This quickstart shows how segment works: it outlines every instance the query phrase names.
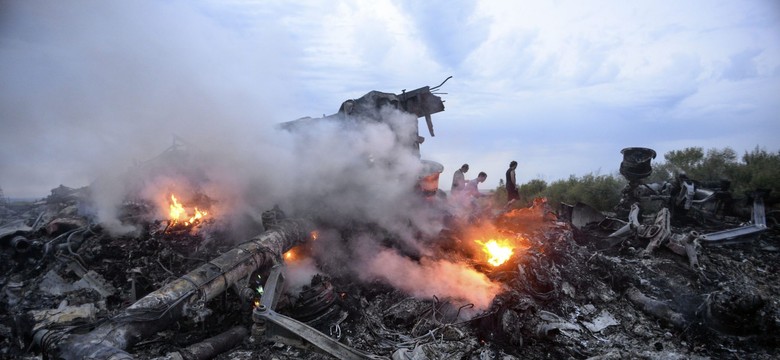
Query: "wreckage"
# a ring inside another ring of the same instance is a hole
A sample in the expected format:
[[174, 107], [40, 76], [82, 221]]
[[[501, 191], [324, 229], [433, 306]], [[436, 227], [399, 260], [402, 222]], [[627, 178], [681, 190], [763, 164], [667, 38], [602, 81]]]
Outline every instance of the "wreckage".
[[[438, 283], [477, 278], [486, 286], [461, 289], [464, 294], [487, 290], [484, 305], [434, 291], [420, 293], [403, 286], [419, 274], [398, 266], [396, 279], [358, 280], [342, 271], [345, 266], [315, 255], [317, 246], [328, 250], [339, 237], [360, 237], [376, 228], [358, 223], [347, 229], [329, 229], [314, 219], [290, 218], [278, 207], [263, 212], [260, 234], [237, 244], [229, 239], [205, 196], [166, 196], [168, 217], [161, 219], [153, 206], [134, 199], [123, 203], [122, 220], [137, 225], [138, 232], [116, 236], [78, 210], [89, 207], [89, 189], [56, 188], [48, 198], [37, 202], [3, 205], [0, 233], [3, 268], [0, 323], [1, 357], [71, 359], [320, 359], [327, 358], [350, 359], [547, 359], [551, 358], [616, 359], [778, 358], [780, 317], [776, 295], [780, 289], [777, 265], [779, 230], [762, 215], [764, 203], [756, 199], [751, 219], [740, 219], [727, 235], [696, 223], [680, 227], [679, 217], [719, 208], [695, 196], [709, 193], [706, 187], [674, 192], [672, 186], [644, 184], [652, 149], [626, 150], [621, 171], [629, 179], [624, 217], [607, 216], [582, 203], [556, 211], [542, 198], [529, 207], [482, 212], [464, 219], [445, 213], [447, 227], [428, 241], [427, 253], [406, 255], [404, 264], [425, 264]], [[380, 111], [383, 103], [423, 118], [444, 108], [419, 106], [433, 98], [428, 88], [399, 95], [373, 92], [360, 99], [343, 104], [340, 111], [325, 121], [346, 121], [361, 108]], [[320, 271], [298, 290], [293, 288], [291, 269], [312, 258]], [[656, 214], [641, 214], [642, 201], [662, 202]], [[423, 172], [419, 187], [431, 193], [434, 178]], [[283, 127], [307, 126], [306, 120], [287, 123]], [[720, 237], [744, 240], [736, 243], [711, 239]], [[732, 221], [724, 218], [718, 226], [729, 226]], [[431, 281], [429, 289], [444, 289]]]
[[[318, 123], [334, 123], [345, 127], [364, 122], [376, 122], [389, 124], [394, 130], [398, 141], [405, 147], [409, 149], [420, 158], [420, 146], [426, 139], [418, 133], [417, 118], [424, 118], [431, 137], [435, 136], [432, 119], [432, 115], [444, 111], [444, 101], [434, 93], [452, 77], [450, 76], [440, 84], [434, 87], [427, 86], [409, 91], [404, 90], [399, 94], [372, 91], [356, 99], [350, 99], [343, 102], [336, 113], [318, 118], [307, 117], [280, 124], [280, 128], [294, 132], [314, 125]], [[438, 188], [439, 174], [445, 169], [440, 163], [429, 160], [420, 160], [423, 166], [416, 189], [427, 196], [442, 195]], [[388, 119], [393, 118], [388, 112], [394, 110], [413, 116], [404, 119], [410, 124], [394, 124]]]
[[[629, 182], [622, 192], [620, 203], [616, 206], [618, 213], [628, 214], [628, 223], [610, 236], [621, 236], [632, 230], [637, 231], [640, 237], [651, 239], [646, 252], [652, 253], [661, 244], [671, 244], [670, 248], [679, 253], [678, 246], [689, 247], [686, 252], [691, 259], [691, 265], [695, 263], [694, 254], [690, 248], [694, 242], [713, 243], [723, 242], [759, 233], [767, 229], [764, 201], [767, 191], [758, 189], [750, 194], [749, 198], [753, 201], [749, 223], [738, 227], [703, 234], [693, 231], [684, 236], [671, 238], [671, 221], [674, 217], [678, 222], [695, 221], [699, 223], [714, 222], [723, 223], [716, 218], [736, 214], [732, 197], [728, 191], [729, 183], [723, 180], [713, 188], [707, 188], [700, 183], [690, 179], [684, 174], [678, 174], [673, 182], [645, 184], [640, 181], [651, 174], [650, 160], [655, 157], [655, 150], [644, 148], [625, 148], [621, 152], [625, 156], [619, 171]], [[642, 201], [660, 202], [660, 208], [653, 226], [641, 226], [639, 219], [640, 205]], [[630, 205], [630, 210], [626, 212], [626, 205]]]

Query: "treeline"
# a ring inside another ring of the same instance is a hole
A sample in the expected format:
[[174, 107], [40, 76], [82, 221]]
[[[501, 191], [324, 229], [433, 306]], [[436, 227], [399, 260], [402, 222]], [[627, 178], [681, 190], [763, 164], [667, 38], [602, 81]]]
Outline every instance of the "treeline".
[[[653, 173], [643, 182], [648, 183], [670, 181], [680, 174], [685, 174], [691, 179], [703, 182], [729, 181], [732, 194], [736, 197], [757, 189], [769, 189], [776, 197], [780, 192], [780, 152], [770, 152], [758, 147], [738, 157], [737, 153], [731, 148], [704, 150], [700, 147], [691, 147], [681, 150], [674, 150], [664, 154], [664, 161], [653, 160]], [[621, 191], [628, 182], [619, 174], [602, 175], [590, 173], [581, 177], [571, 175], [568, 179], [555, 181], [550, 183], [540, 179], [533, 179], [519, 186], [520, 197], [519, 206], [528, 206], [535, 197], [546, 197], [551, 204], [583, 202], [603, 211], [611, 211], [619, 201]], [[498, 204], [504, 204], [506, 200], [506, 191], [505, 186], [502, 180], [494, 195]]]

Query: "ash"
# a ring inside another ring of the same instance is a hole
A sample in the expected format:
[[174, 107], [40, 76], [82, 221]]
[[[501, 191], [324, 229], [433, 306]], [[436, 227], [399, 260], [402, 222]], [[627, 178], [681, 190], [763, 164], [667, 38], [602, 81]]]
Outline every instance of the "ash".
[[[440, 359], [681, 359], [730, 358], [777, 359], [780, 321], [777, 296], [780, 292], [777, 263], [780, 235], [776, 227], [736, 244], [699, 247], [697, 267], [692, 267], [688, 259], [662, 247], [648, 255], [647, 241], [638, 236], [608, 237], [613, 231], [596, 222], [577, 227], [540, 202], [531, 207], [480, 214], [475, 223], [494, 227], [504, 235], [523, 239], [523, 247], [506, 262], [493, 268], [463, 244], [474, 221], [454, 221], [428, 242], [448, 261], [466, 265], [500, 287], [488, 305], [481, 308], [456, 296], [421, 295], [396, 286], [412, 279], [358, 279], [341, 264], [320, 260], [306, 243], [292, 249], [296, 258], [278, 255], [280, 264], [287, 262], [285, 282], [272, 309], [282, 316], [295, 319], [320, 335], [355, 350], [359, 355], [337, 352], [339, 358]], [[136, 224], [136, 233], [114, 236], [78, 213], [86, 189], [62, 189], [48, 198], [34, 203], [2, 204], [0, 228], [2, 276], [0, 280], [0, 356], [6, 358], [74, 358], [72, 354], [59, 346], [117, 319], [129, 306], [238, 245], [220, 221], [208, 221], [186, 230], [166, 231], [166, 223], [149, 219], [147, 204], [124, 203], [122, 220]], [[188, 309], [148, 337], [133, 340], [123, 351], [135, 358], [298, 359], [333, 358], [292, 333], [270, 331], [259, 334], [253, 316], [272, 267], [264, 265], [208, 301], [187, 297]], [[341, 238], [357, 238], [373, 231], [369, 228], [341, 230]], [[426, 256], [403, 249], [396, 250], [412, 262], [422, 262]], [[141, 316], [131, 320], [136, 323], [160, 323], [162, 317]], [[203, 344], [222, 344], [221, 352], [200, 353]], [[451, 273], [436, 273], [443, 283]], [[672, 231], [692, 230], [674, 227]]]

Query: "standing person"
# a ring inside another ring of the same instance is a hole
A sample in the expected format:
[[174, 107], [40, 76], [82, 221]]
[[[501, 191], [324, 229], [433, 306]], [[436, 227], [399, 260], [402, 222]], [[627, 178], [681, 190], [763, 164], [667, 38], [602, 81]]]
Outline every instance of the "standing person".
[[506, 172], [506, 185], [508, 205], [519, 199], [519, 194], [517, 186], [515, 171], [517, 166], [517, 162], [513, 160], [509, 163], [509, 168]]
[[454, 172], [451, 190], [451, 194], [455, 194], [463, 190], [466, 183], [464, 174], [469, 170], [469, 164], [463, 164], [460, 168]]

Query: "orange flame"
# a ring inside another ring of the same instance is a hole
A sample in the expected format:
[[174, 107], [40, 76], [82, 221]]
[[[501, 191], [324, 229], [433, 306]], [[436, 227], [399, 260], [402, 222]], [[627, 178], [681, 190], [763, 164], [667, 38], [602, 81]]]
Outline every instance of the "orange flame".
[[196, 206], [194, 209], [194, 215], [188, 216], [187, 212], [184, 207], [177, 199], [174, 194], [171, 194], [171, 202], [170, 206], [169, 215], [172, 224], [176, 224], [182, 220], [186, 220], [182, 223], [186, 226], [193, 225], [200, 221], [208, 215], [208, 213], [204, 211], [200, 211]]
[[291, 249], [286, 252], [283, 255], [284, 260], [288, 261], [292, 261], [296, 259], [296, 254], [294, 250], [295, 249]]
[[482, 246], [484, 251], [488, 258], [488, 263], [495, 267], [499, 266], [511, 258], [513, 254], [514, 246], [508, 241], [503, 239], [501, 240], [491, 239], [485, 243], [479, 240], [474, 240]]

